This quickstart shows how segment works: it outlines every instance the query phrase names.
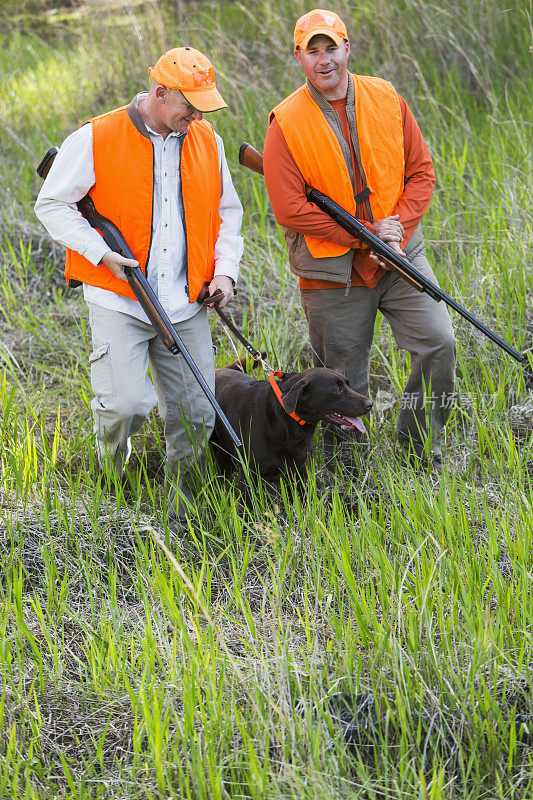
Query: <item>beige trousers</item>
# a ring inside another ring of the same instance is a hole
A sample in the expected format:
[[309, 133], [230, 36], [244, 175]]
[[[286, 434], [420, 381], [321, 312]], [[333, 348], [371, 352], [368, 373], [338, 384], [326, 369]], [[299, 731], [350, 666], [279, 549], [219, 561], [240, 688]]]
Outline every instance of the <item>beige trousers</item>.
[[[174, 355], [166, 349], [152, 326], [124, 313], [110, 310], [88, 303], [93, 349], [90, 356], [91, 382], [94, 395], [91, 405], [94, 417], [97, 448], [101, 463], [115, 464], [120, 470], [128, 458], [131, 450], [130, 439], [139, 430], [156, 403], [163, 421], [166, 446], [167, 470], [177, 471], [178, 462], [196, 460], [200, 445], [212, 434], [215, 418], [214, 411], [181, 355]], [[210, 387], [214, 392], [214, 356], [206, 308], [187, 320], [177, 323], [174, 327]], [[151, 380], [147, 375], [150, 366]]]
[[[401, 399], [397, 427], [399, 443], [406, 448], [412, 447], [417, 455], [421, 455], [428, 438], [435, 457], [441, 458], [441, 431], [450, 412], [453, 398], [456, 355], [456, 341], [446, 305], [418, 292], [392, 271], [382, 277], [375, 289], [352, 287], [346, 297], [344, 288], [301, 291], [302, 302], [308, 322], [311, 343], [315, 353], [315, 365], [329, 367], [345, 374], [354, 390], [368, 396], [369, 392], [369, 362], [376, 315], [378, 310], [387, 318], [398, 346], [411, 354], [411, 371]], [[433, 283], [437, 282], [425, 255], [423, 241], [409, 258], [410, 262]]]

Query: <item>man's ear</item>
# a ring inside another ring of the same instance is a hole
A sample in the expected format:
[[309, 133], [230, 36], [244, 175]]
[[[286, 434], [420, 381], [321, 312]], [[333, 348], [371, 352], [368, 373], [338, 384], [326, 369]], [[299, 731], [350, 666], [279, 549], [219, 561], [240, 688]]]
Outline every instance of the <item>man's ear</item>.
[[159, 102], [164, 102], [166, 98], [167, 91], [166, 87], [160, 84], [156, 86], [156, 92], [155, 90], [156, 97]]
[[300, 397], [303, 392], [309, 384], [309, 380], [305, 378], [302, 378], [289, 388], [289, 389], [286, 393], [282, 395], [283, 404], [285, 409], [289, 414], [294, 412]]

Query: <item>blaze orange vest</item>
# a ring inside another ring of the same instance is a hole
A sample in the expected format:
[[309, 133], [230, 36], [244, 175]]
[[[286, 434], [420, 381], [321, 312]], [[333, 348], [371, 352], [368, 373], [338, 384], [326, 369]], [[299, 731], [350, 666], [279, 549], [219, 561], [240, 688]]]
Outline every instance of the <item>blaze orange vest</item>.
[[[89, 192], [99, 213], [108, 218], [118, 227], [145, 274], [151, 241], [153, 185], [153, 149], [151, 141], [136, 130], [124, 106], [92, 119], [95, 183]], [[220, 175], [217, 145], [212, 125], [206, 121], [193, 121], [183, 141], [180, 166], [187, 244], [189, 300], [195, 302], [204, 282], [212, 279], [214, 272], [214, 247], [218, 237], [220, 218], [218, 212], [220, 197]], [[130, 298], [136, 299], [128, 283], [117, 278], [103, 265], [96, 267], [76, 251], [67, 249], [65, 277], [105, 289]]]
[[[370, 191], [370, 204], [374, 218], [379, 219], [391, 215], [404, 189], [404, 165], [403, 130], [400, 105], [397, 93], [389, 82], [379, 78], [353, 75], [355, 94], [355, 109], [361, 158]], [[338, 140], [322, 112], [311, 96], [305, 84], [272, 109], [290, 151], [306, 183], [332, 198], [353, 216], [356, 212], [356, 203], [349, 173]], [[305, 235], [305, 239], [311, 255], [316, 258], [335, 257], [347, 253], [349, 249], [329, 241]]]

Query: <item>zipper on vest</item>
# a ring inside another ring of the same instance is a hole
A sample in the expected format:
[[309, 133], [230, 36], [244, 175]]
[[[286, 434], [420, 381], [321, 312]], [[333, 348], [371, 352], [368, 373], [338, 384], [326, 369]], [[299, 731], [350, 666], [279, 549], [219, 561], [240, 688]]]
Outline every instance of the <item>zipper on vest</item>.
[[148, 250], [145, 264], [145, 268], [144, 272], [146, 277], [148, 277], [148, 266], [153, 236], [153, 226], [154, 204], [153, 192], [154, 180], [153, 174], [154, 172], [154, 165], [155, 159], [153, 142], [149, 139], [152, 149], [152, 206], [150, 226], [150, 238]]
[[185, 242], [185, 258], [186, 276], [185, 293], [190, 302], [190, 282], [189, 265], [187, 241], [187, 229], [185, 213], [185, 207], [183, 195], [182, 168], [182, 161], [183, 149], [186, 133], [183, 136], [179, 137], [179, 178], [180, 176], [179, 185], [179, 190], [181, 197], [181, 214], [183, 222], [183, 226]]

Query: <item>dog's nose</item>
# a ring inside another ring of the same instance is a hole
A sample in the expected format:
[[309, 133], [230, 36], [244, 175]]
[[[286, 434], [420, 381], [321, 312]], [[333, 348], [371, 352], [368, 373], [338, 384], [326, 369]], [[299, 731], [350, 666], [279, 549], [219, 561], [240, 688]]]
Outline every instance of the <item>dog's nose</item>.
[[373, 403], [371, 400], [367, 399], [368, 400], [365, 400], [363, 406], [364, 404], [365, 413], [369, 412], [371, 409], [373, 405]]

